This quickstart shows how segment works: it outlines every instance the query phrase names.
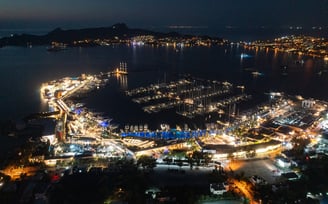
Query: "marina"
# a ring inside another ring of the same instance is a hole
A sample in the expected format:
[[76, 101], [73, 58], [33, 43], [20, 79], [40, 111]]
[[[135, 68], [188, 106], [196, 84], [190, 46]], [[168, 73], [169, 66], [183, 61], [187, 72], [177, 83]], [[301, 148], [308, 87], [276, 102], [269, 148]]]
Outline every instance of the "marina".
[[[164, 123], [157, 129], [150, 129], [147, 124], [125, 124], [123, 129], [117, 130], [118, 125], [112, 124], [112, 119], [101, 113], [88, 110], [84, 104], [70, 99], [74, 95], [97, 88], [97, 84], [101, 84], [105, 82], [104, 74], [96, 75], [83, 75], [73, 78], [66, 78], [46, 83], [41, 87], [42, 97], [49, 102], [49, 108], [58, 114], [54, 142], [56, 154], [61, 157], [70, 156], [88, 157], [92, 155], [103, 158], [111, 158], [124, 156], [128, 153], [130, 157], [141, 154], [160, 154], [167, 147], [179, 148], [188, 146], [186, 141], [193, 141], [200, 149], [213, 153], [213, 159], [219, 161], [232, 155], [236, 158], [250, 158], [254, 154], [258, 157], [265, 156], [269, 153], [279, 151], [287, 147], [283, 145], [291, 143], [293, 134], [297, 134], [303, 137], [317, 131], [317, 123], [327, 112], [327, 102], [310, 99], [305, 99], [299, 96], [291, 96], [276, 92], [267, 93], [269, 100], [250, 109], [237, 111], [236, 105], [253, 98], [244, 92], [245, 86], [235, 86], [231, 83], [189, 78], [182, 79], [172, 82], [138, 88], [125, 92], [127, 97], [136, 97], [135, 103], [143, 105], [142, 109], [151, 114], [168, 109], [176, 109], [176, 114], [192, 119], [198, 115], [209, 117], [213, 116], [213, 120], [204, 119], [205, 128], [195, 128], [185, 124], [181, 127], [177, 125], [173, 127]], [[212, 113], [219, 115], [225, 115], [225, 119], [218, 120]], [[135, 150], [127, 149], [125, 145]]]
[[[120, 86], [120, 78], [124, 76], [127, 81], [126, 65], [120, 65], [120, 68], [98, 74], [82, 74], [77, 77], [68, 77], [44, 83], [41, 88], [40, 93], [42, 100], [46, 101], [49, 107], [49, 112], [38, 113], [35, 117], [45, 118], [50, 117], [56, 119], [55, 135], [42, 136], [43, 142], [49, 142], [51, 146], [51, 156], [42, 160], [47, 168], [60, 168], [65, 163], [70, 168], [85, 172], [94, 173], [96, 168], [101, 170], [110, 167], [110, 162], [125, 158], [136, 161], [146, 155], [152, 157], [158, 165], [168, 165], [169, 159], [176, 165], [188, 166], [199, 165], [192, 160], [188, 164], [188, 157], [178, 158], [173, 155], [174, 152], [182, 152], [187, 155], [191, 153], [200, 152], [209, 156], [211, 163], [207, 164], [202, 160], [204, 168], [214, 168], [213, 164], [220, 164], [220, 168], [226, 168], [236, 162], [248, 160], [257, 161], [270, 158], [278, 164], [289, 165], [289, 158], [279, 155], [284, 151], [289, 150], [294, 142], [294, 138], [310, 138], [313, 146], [319, 141], [317, 135], [321, 134], [326, 125], [325, 119], [327, 114], [327, 103], [321, 100], [307, 99], [300, 96], [293, 96], [278, 92], [268, 92], [266, 102], [254, 105], [250, 108], [246, 108], [242, 105], [254, 99], [244, 85], [235, 85], [226, 81], [221, 82], [190, 77], [190, 76], [169, 82], [154, 84], [129, 90], [120, 90], [122, 95], [140, 110], [136, 117], [141, 120], [115, 124], [116, 118], [94, 107], [89, 109], [87, 101], [78, 99], [80, 95], [85, 95], [87, 99], [93, 97], [105, 87], [109, 90], [113, 86]], [[164, 120], [158, 127], [148, 126], [147, 122], [142, 120], [143, 113], [157, 117], [162, 116], [167, 111], [179, 118], [180, 124], [174, 123], [166, 124]], [[325, 146], [320, 144], [315, 151], [324, 155], [328, 152]], [[270, 178], [272, 169], [277, 167], [270, 166], [268, 172]], [[89, 162], [86, 167], [81, 166], [82, 162]], [[197, 119], [203, 126], [196, 126]], [[33, 143], [36, 141], [30, 138], [29, 142]], [[116, 79], [118, 84], [112, 84]], [[266, 181], [273, 182], [273, 178]], [[112, 101], [112, 96], [107, 98]], [[37, 157], [32, 161], [38, 161]], [[281, 173], [275, 173], [278, 177]], [[233, 166], [230, 169], [237, 169]]]
[[[163, 83], [159, 86], [150, 85], [149, 87], [133, 89], [133, 92], [126, 91], [127, 97], [153, 97], [152, 99], [138, 104], [149, 104], [158, 101], [162, 102], [143, 107], [144, 112], [148, 107], [151, 114], [168, 109], [175, 109], [176, 113], [191, 120], [198, 115], [205, 116], [205, 128], [196, 128], [184, 123], [184, 126], [172, 126], [164, 123], [157, 129], [148, 128], [148, 124], [125, 124], [124, 128], [118, 130], [119, 125], [112, 124], [112, 119], [101, 113], [88, 110], [83, 103], [75, 102], [69, 98], [82, 91], [87, 91], [94, 88], [95, 81], [104, 80], [104, 78], [91, 75], [86, 75], [76, 78], [67, 78], [50, 83], [54, 86], [46, 92], [44, 87], [40, 88], [47, 93], [47, 99], [54, 109], [58, 112], [54, 143], [56, 155], [62, 157], [74, 155], [83, 158], [99, 157], [108, 159], [127, 156], [133, 158], [141, 154], [160, 155], [167, 148], [190, 148], [189, 141], [203, 151], [211, 152], [214, 161], [220, 161], [228, 158], [231, 154], [236, 158], [260, 157], [264, 157], [273, 152], [279, 152], [286, 147], [282, 145], [291, 143], [291, 131], [300, 134], [307, 128], [312, 132], [312, 124], [320, 118], [327, 110], [324, 102], [308, 100], [287, 96], [282, 93], [268, 93], [270, 100], [251, 109], [238, 111], [235, 105], [252, 99], [251, 95], [244, 93], [245, 86], [236, 86], [227, 82], [214, 82], [207, 80], [201, 80], [181, 79], [175, 82]], [[156, 95], [175, 96], [173, 97], [160, 97], [156, 99]], [[222, 114], [226, 117], [218, 119]], [[308, 112], [311, 116], [305, 117]], [[49, 99], [49, 95], [55, 97]], [[318, 109], [319, 113], [313, 113]], [[309, 124], [305, 127], [301, 124]], [[66, 91], [63, 87], [68, 87]]]
[[[116, 130], [120, 126], [111, 123], [112, 120], [104, 115], [87, 109], [83, 103], [74, 101], [75, 96], [89, 92], [100, 87], [105, 86], [108, 81], [108, 77], [120, 75], [116, 70], [123, 70], [122, 74], [125, 75], [126, 67], [126, 63], [120, 63], [120, 68], [116, 69], [112, 72], [89, 75], [83, 74], [78, 77], [66, 77], [62, 79], [44, 83], [41, 88], [41, 94], [43, 98], [49, 105], [49, 110], [55, 111], [57, 115], [56, 135], [59, 141], [76, 141], [86, 136], [90, 138], [94, 138], [94, 141], [102, 141], [102, 138], [119, 138], [132, 137], [149, 139], [154, 140], [168, 140], [175, 139], [182, 140], [206, 136], [206, 135], [221, 132], [223, 126], [219, 127], [216, 121], [206, 129], [193, 129], [184, 123], [184, 128], [176, 127], [171, 127], [167, 124], [162, 124], [160, 128], [156, 129], [150, 129], [147, 124], [125, 125], [124, 129]], [[175, 81], [142, 87], [131, 90], [125, 92], [128, 97], [137, 97], [132, 99], [136, 103], [145, 105], [141, 109], [148, 113], [156, 113], [168, 109], [175, 109], [176, 113], [184, 117], [191, 119], [198, 115], [202, 115], [212, 113], [223, 114], [226, 112], [222, 110], [228, 108], [227, 114], [236, 114], [236, 104], [251, 98], [251, 96], [244, 93], [244, 87], [239, 86], [235, 87], [231, 83], [206, 80], [197, 78], [190, 77]]]
[[[96, 143], [102, 142], [104, 139], [131, 138], [143, 138], [149, 140], [182, 140], [229, 134], [236, 135], [236, 131], [242, 127], [254, 126], [256, 124], [263, 123], [264, 132], [280, 132], [283, 126], [295, 126], [295, 128], [304, 128], [301, 124], [308, 124], [316, 119], [306, 117], [294, 119], [304, 112], [290, 111], [289, 109], [294, 105], [290, 96], [274, 92], [268, 93], [270, 100], [251, 109], [239, 111], [236, 105], [252, 99], [251, 95], [244, 93], [245, 86], [235, 86], [228, 82], [221, 82], [189, 77], [181, 79], [176, 81], [132, 89], [125, 92], [126, 96], [132, 98], [133, 102], [142, 105], [142, 110], [150, 114], [157, 113], [169, 109], [174, 109], [177, 114], [190, 119], [200, 116], [204, 117], [205, 128], [196, 128], [185, 124], [181, 127], [177, 125], [173, 126], [164, 123], [156, 129], [151, 128], [146, 124], [141, 122], [137, 124], [126, 124], [122, 129], [117, 128], [123, 124], [113, 124], [111, 118], [109, 118], [102, 113], [95, 112], [87, 109], [83, 103], [77, 102], [71, 99], [75, 95], [97, 89], [100, 84], [105, 85], [108, 81], [109, 72], [95, 75], [87, 75], [83, 74], [78, 77], [66, 77], [62, 79], [44, 83], [41, 89], [42, 97], [49, 102], [49, 110], [57, 114], [57, 119], [56, 134], [59, 141], [76, 141], [83, 137], [93, 138]], [[262, 136], [257, 138], [249, 137], [244, 141], [240, 141], [237, 138], [233, 139], [233, 143], [240, 145], [250, 144], [274, 139], [275, 140], [283, 141], [279, 135], [274, 138], [267, 136]], [[306, 99], [303, 106], [312, 106], [316, 102]], [[285, 120], [280, 119], [285, 113], [289, 116]], [[262, 122], [270, 119], [272, 123], [264, 123]], [[321, 104], [320, 109], [325, 109]], [[121, 67], [127, 66], [121, 63]], [[301, 98], [297, 100], [305, 100]]]
[[[2, 23], [0, 45], [1, 82], [5, 88], [1, 90], [0, 150], [0, 203], [130, 203], [134, 204], [171, 203], [247, 203], [251, 204], [290, 203], [326, 203], [328, 199], [328, 78], [327, 1], [282, 1], [266, 2], [174, 1], [151, 2], [133, 1], [102, 2], [82, 1], [30, 1], [21, 3], [4, 0], [0, 3], [2, 10]], [[108, 25], [118, 19], [125, 22]]]
[[[73, 141], [86, 136], [95, 139], [94, 141], [102, 141], [102, 138], [120, 138], [130, 137], [143, 138], [153, 140], [170, 140], [174, 139], [183, 140], [231, 132], [245, 122], [236, 109], [236, 104], [252, 99], [250, 95], [244, 93], [245, 86], [235, 86], [228, 82], [220, 82], [200, 79], [188, 78], [158, 85], [151, 85], [147, 87], [142, 87], [125, 92], [128, 97], [135, 96], [139, 101], [133, 100], [139, 104], [148, 104], [141, 108], [149, 114], [175, 108], [176, 114], [192, 119], [198, 115], [204, 116], [214, 112], [217, 116], [213, 114], [213, 119], [208, 121], [205, 125], [206, 129], [191, 128], [185, 123], [183, 128], [176, 125], [176, 127], [171, 127], [167, 124], [161, 124], [161, 127], [157, 129], [150, 129], [147, 124], [126, 125], [123, 129], [118, 130], [119, 125], [110, 123], [113, 120], [100, 113], [89, 110], [85, 107], [83, 103], [76, 102], [70, 98], [75, 95], [97, 89], [99, 84], [105, 84], [107, 80], [103, 73], [99, 75], [87, 75], [83, 74], [79, 77], [68, 77], [59, 80], [46, 83], [41, 87], [41, 94], [45, 100], [48, 100], [49, 108], [57, 113], [57, 121], [56, 134], [60, 141], [68, 140]], [[225, 119], [217, 120], [217, 117], [225, 114]], [[254, 113], [249, 113], [246, 117], [253, 117]], [[262, 112], [256, 111], [256, 114], [265, 114]], [[229, 126], [225, 125], [230, 122]]]
[[144, 112], [151, 114], [163, 111], [163, 110], [175, 108], [176, 109], [176, 113], [189, 118], [193, 118], [197, 115], [203, 115], [207, 113], [215, 112], [222, 108], [241, 102], [250, 98], [251, 96], [243, 93], [244, 88], [239, 90], [241, 86], [234, 87], [234, 85], [228, 82], [223, 82], [213, 81], [190, 77], [180, 80], [167, 83], [163, 83], [156, 85], [151, 84], [150, 86], [137, 88], [130, 91], [126, 91], [126, 94], [131, 97], [133, 102], [140, 104], [145, 104], [142, 108]]

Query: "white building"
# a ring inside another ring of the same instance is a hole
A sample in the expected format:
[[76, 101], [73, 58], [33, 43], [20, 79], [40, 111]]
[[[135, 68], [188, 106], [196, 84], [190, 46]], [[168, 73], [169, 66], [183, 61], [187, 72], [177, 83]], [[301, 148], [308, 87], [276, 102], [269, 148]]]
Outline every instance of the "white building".
[[228, 186], [227, 186], [222, 183], [213, 183], [215, 184], [210, 184], [210, 192], [215, 195], [221, 195], [226, 192], [228, 191]]
[[315, 101], [310, 99], [308, 100], [303, 100], [302, 103], [302, 107], [305, 108], [311, 108], [315, 105]]

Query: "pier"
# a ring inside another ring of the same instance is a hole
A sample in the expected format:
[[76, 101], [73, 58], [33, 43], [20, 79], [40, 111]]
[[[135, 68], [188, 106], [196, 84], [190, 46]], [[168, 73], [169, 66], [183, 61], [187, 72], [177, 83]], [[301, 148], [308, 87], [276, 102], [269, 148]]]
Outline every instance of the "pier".
[[[51, 114], [41, 114], [44, 115], [51, 115], [57, 118], [56, 133], [57, 138], [62, 142], [65, 142], [66, 134], [79, 138], [88, 135], [98, 140], [106, 134], [107, 136], [112, 135], [118, 136], [111, 131], [116, 128], [109, 123], [110, 120], [88, 111], [86, 108], [81, 108], [81, 104], [74, 104], [69, 97], [80, 94], [84, 94], [107, 84], [109, 77], [114, 74], [125, 75], [127, 74], [127, 67], [126, 63], [120, 63], [120, 68], [109, 72], [92, 75], [81, 74], [79, 77], [66, 77], [62, 79], [52, 81], [42, 84], [40, 91], [41, 97], [43, 100], [47, 101]], [[87, 120], [88, 125], [85, 124]]]
[[243, 93], [243, 88], [240, 95], [233, 95], [236, 90], [238, 91], [240, 86], [234, 87], [232, 83], [206, 80], [197, 78], [189, 78], [187, 79], [180, 79], [180, 80], [167, 83], [153, 84], [147, 87], [140, 87], [126, 92], [126, 95], [132, 97], [133, 102], [146, 105], [141, 108], [147, 113], [156, 113], [167, 109], [176, 108], [176, 112], [181, 115], [190, 118], [200, 115], [216, 111], [221, 108], [233, 104], [238, 103], [251, 97]]

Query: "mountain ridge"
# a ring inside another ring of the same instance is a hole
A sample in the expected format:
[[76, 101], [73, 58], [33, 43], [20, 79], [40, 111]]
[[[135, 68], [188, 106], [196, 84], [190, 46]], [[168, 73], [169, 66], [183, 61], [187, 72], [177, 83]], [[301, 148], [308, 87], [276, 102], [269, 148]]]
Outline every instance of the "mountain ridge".
[[[59, 42], [64, 43], [69, 45], [73, 45], [73, 42], [76, 41], [88, 39], [109, 39], [117, 37], [121, 39], [128, 39], [132, 37], [143, 35], [151, 35], [156, 38], [171, 37], [180, 38], [185, 37], [190, 38], [194, 36], [194, 35], [181, 34], [176, 32], [171, 32], [165, 33], [147, 30], [146, 29], [130, 28], [124, 23], [117, 23], [109, 27], [86, 28], [80, 29], [74, 29], [64, 30], [60, 28], [57, 28], [44, 35], [18, 34], [20, 35], [15, 34], [9, 37], [4, 37], [0, 39], [0, 47], [9, 46], [16, 46], [39, 45], [48, 45], [54, 42]], [[208, 36], [204, 36], [202, 37], [211, 38]], [[213, 38], [216, 39], [221, 39], [219, 38]]]

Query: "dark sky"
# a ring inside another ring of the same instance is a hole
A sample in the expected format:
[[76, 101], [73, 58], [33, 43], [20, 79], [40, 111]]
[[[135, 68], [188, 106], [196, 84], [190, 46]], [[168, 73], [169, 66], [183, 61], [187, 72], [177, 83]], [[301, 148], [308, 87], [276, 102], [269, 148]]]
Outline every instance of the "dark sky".
[[9, 28], [52, 28], [56, 27], [71, 28], [75, 28], [95, 26], [109, 26], [118, 22], [123, 22], [127, 24], [131, 27], [151, 27], [177, 25], [216, 27], [229, 25], [238, 26], [328, 26], [328, 0], [217, 0], [49, 0], [0, 0], [0, 29]]

